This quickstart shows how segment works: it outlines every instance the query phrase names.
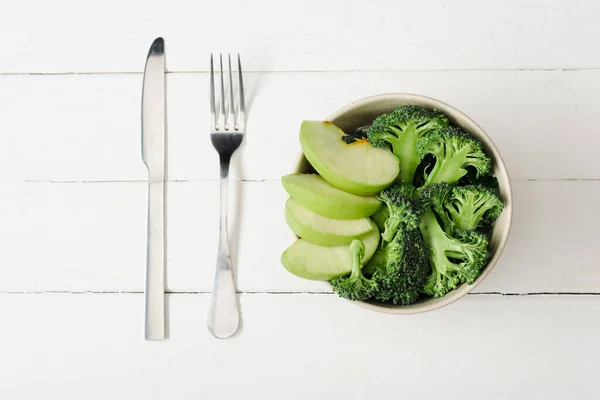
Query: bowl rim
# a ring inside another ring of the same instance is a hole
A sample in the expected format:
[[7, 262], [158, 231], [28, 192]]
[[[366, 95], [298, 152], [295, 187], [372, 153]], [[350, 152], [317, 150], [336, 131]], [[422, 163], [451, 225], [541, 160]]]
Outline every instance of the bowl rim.
[[[501, 192], [506, 202], [503, 212], [507, 213], [507, 221], [496, 250], [483, 271], [472, 285], [464, 284], [457, 289], [453, 291], [454, 296], [445, 296], [433, 302], [427, 301], [409, 306], [396, 306], [390, 305], [384, 306], [368, 302], [344, 300], [360, 307], [381, 313], [405, 315], [427, 312], [442, 308], [457, 301], [465, 296], [481, 283], [496, 265], [506, 246], [512, 226], [512, 207], [513, 197], [511, 179], [503, 159], [494, 142], [481, 126], [463, 112], [451, 105], [434, 98], [414, 93], [383, 93], [362, 98], [352, 102], [340, 108], [329, 115], [326, 120], [330, 121], [334, 120], [358, 107], [381, 101], [391, 101], [396, 100], [404, 102], [409, 101], [414, 101], [419, 104], [423, 103], [434, 108], [440, 108], [453, 119], [457, 119], [457, 116], [473, 125], [479, 135], [486, 139], [485, 143], [491, 153], [491, 157], [506, 178], [507, 182], [505, 190]], [[331, 289], [331, 285], [327, 281], [325, 284]], [[304, 155], [302, 153], [299, 160], [303, 159]]]

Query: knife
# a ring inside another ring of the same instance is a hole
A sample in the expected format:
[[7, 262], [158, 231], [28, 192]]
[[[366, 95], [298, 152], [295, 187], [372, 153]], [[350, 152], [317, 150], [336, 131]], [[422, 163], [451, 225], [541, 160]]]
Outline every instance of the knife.
[[145, 340], [164, 340], [166, 336], [165, 321], [165, 243], [164, 192], [165, 170], [165, 65], [164, 42], [163, 38], [157, 38], [152, 44], [149, 51], [144, 72], [142, 96], [142, 159], [148, 170], [148, 202], [146, 278], [145, 287]]

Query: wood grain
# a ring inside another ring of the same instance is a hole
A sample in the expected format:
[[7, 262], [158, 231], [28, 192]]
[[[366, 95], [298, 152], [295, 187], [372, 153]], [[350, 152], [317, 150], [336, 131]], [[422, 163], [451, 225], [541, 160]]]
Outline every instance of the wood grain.
[[[597, 161], [600, 55], [592, 43], [600, 34], [600, 3], [593, 0], [424, 1], [308, 0], [296, 2], [265, 0], [84, 2], [72, 0], [7, 2], [0, 16], [0, 240], [2, 244], [0, 276], [0, 397], [13, 400], [46, 398], [75, 399], [356, 399], [375, 398], [596, 399], [595, 372], [600, 368], [599, 231], [600, 165]], [[391, 92], [410, 92], [431, 96], [454, 105], [477, 121], [497, 143], [513, 179], [514, 215], [512, 235], [499, 265], [472, 294], [445, 308], [421, 315], [393, 316], [370, 312], [336, 298], [324, 283], [299, 280], [280, 267], [279, 254], [294, 240], [282, 217], [286, 194], [277, 180], [292, 170], [300, 153], [296, 132], [303, 119], [322, 119], [341, 106], [365, 96]], [[233, 164], [230, 227], [242, 316], [242, 329], [231, 340], [218, 341], [209, 334], [205, 321], [216, 256], [218, 162], [208, 136], [208, 54], [221, 51], [242, 52], [249, 114], [247, 137]], [[146, 236], [146, 172], [140, 158], [141, 74], [149, 45], [157, 35], [166, 38], [168, 77], [167, 283], [170, 336], [166, 342], [143, 342], [143, 291]]]
[[244, 319], [242, 329], [232, 339], [220, 341], [211, 337], [204, 324], [209, 295], [169, 295], [170, 335], [169, 341], [149, 343], [142, 340], [143, 295], [47, 295], [0, 295], [4, 328], [0, 333], [0, 392], [14, 400], [37, 398], [81, 399], [83, 392], [86, 399], [147, 399], [151, 400], [200, 398], [321, 399], [358, 399], [372, 396], [429, 399], [433, 397], [504, 399], [508, 398], [595, 399], [596, 393], [591, 383], [600, 364], [600, 351], [596, 343], [599, 334], [600, 303], [595, 296], [520, 296], [469, 296], [459, 302], [435, 312], [410, 316], [384, 315], [363, 310], [329, 295], [241, 295], [240, 301]]
[[207, 70], [209, 52], [242, 52], [247, 70], [271, 71], [308, 70], [363, 70], [577, 68], [596, 68], [600, 66], [600, 54], [590, 49], [589, 39], [600, 35], [598, 2], [591, 0], [526, 0], [492, 1], [465, 0], [458, 2], [431, 0], [398, 3], [394, 0], [365, 1], [311, 0], [295, 3], [266, 1], [223, 0], [215, 2], [192, 2], [177, 0], [169, 2], [108, 0], [90, 5], [73, 0], [58, 0], [48, 3], [27, 0], [11, 3], [10, 11], [0, 16], [0, 40], [4, 45], [0, 72], [141, 72], [147, 51], [153, 39], [162, 35], [166, 40], [168, 69], [176, 71]]
[[[0, 269], [0, 291], [142, 291], [145, 260], [146, 188], [145, 183], [19, 183], [0, 185], [0, 240], [3, 244], [4, 268]], [[600, 181], [514, 181], [514, 213], [511, 237], [499, 264], [475, 291], [511, 293], [554, 292], [600, 293], [600, 276], [597, 271], [600, 218], [591, 199], [600, 198]], [[303, 280], [288, 273], [279, 262], [280, 253], [295, 240], [283, 217], [283, 208], [287, 196], [278, 181], [242, 182], [236, 179], [231, 186], [230, 225], [232, 252], [239, 290], [257, 292], [291, 292], [328, 291], [326, 284]], [[167, 198], [167, 286], [172, 292], [210, 291], [216, 259], [218, 185], [216, 181], [169, 183]]]

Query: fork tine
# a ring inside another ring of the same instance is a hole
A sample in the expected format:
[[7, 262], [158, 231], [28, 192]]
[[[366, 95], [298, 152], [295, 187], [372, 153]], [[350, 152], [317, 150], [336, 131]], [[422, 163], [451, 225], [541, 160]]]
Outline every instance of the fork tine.
[[227, 120], [230, 121], [230, 114], [233, 114], [233, 124], [234, 130], [237, 130], [238, 126], [237, 116], [234, 105], [233, 85], [232, 78], [231, 56], [229, 52], [228, 56], [228, 60], [229, 82], [229, 100], [227, 116]]
[[223, 123], [224, 130], [228, 130], [228, 122], [226, 118], [225, 109], [225, 96], [224, 81], [223, 64], [222, 55], [220, 52], [220, 67], [221, 89], [221, 95], [220, 102], [221, 107], [220, 114], [219, 118]]
[[238, 87], [239, 99], [239, 123], [244, 124], [246, 119], [245, 112], [245, 103], [242, 72], [241, 60], [238, 52], [238, 71], [239, 83]]
[[214, 80], [214, 73], [213, 56], [211, 52], [210, 63], [210, 111], [211, 115], [210, 118], [212, 128], [216, 129], [216, 110], [215, 112], [216, 106]]

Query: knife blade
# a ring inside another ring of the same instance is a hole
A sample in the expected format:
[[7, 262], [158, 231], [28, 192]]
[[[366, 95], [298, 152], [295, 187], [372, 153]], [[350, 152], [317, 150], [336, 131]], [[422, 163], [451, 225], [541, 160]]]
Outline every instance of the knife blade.
[[163, 38], [158, 38], [152, 43], [147, 57], [143, 80], [142, 99], [142, 159], [148, 170], [148, 197], [147, 248], [145, 294], [145, 340], [162, 340], [166, 338], [165, 319], [165, 243], [164, 192], [165, 170], [165, 61], [164, 42]]

